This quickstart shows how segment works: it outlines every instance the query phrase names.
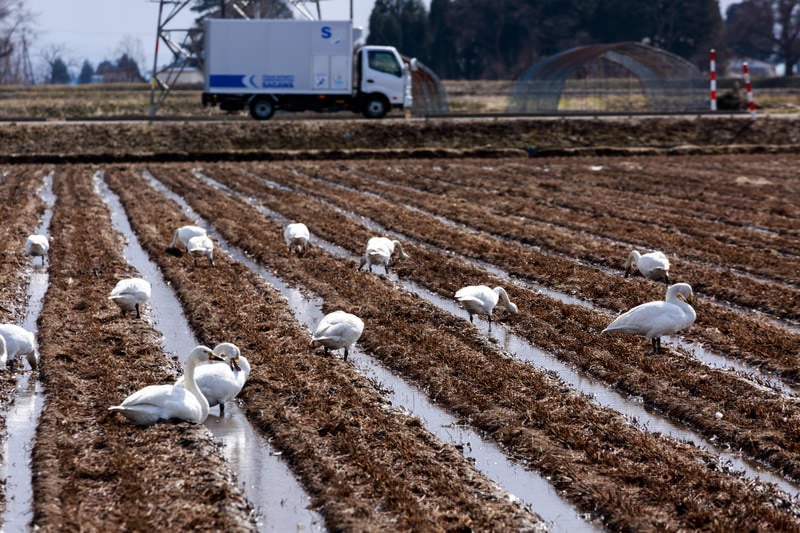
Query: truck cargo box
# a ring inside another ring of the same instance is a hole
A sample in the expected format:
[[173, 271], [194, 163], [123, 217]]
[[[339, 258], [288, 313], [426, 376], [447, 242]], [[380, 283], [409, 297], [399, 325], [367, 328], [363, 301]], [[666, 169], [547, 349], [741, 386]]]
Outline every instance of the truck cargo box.
[[205, 92], [221, 94], [258, 93], [305, 94], [350, 94], [353, 90], [353, 48], [352, 25], [350, 21], [311, 21], [264, 19], [247, 20], [237, 19], [210, 19], [206, 21], [205, 44]]

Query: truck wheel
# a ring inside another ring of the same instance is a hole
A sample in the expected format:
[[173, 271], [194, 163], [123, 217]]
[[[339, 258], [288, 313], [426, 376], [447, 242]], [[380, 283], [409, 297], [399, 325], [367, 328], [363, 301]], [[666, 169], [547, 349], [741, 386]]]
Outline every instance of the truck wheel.
[[367, 100], [363, 110], [363, 115], [367, 118], [373, 118], [378, 119], [384, 117], [388, 111], [388, 105], [383, 97], [379, 96], [370, 96]]
[[255, 98], [250, 104], [250, 113], [252, 117], [257, 120], [268, 120], [273, 114], [275, 109], [273, 101], [270, 98]]

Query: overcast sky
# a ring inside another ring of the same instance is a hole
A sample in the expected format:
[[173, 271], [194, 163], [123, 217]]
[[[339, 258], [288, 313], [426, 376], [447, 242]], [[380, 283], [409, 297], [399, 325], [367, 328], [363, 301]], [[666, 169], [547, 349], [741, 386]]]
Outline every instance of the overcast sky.
[[[30, 55], [34, 65], [41, 62], [41, 52], [55, 46], [64, 49], [64, 59], [76, 64], [72, 68], [76, 71], [86, 58], [96, 67], [102, 60], [117, 60], [122, 50], [121, 43], [134, 43], [138, 45], [142, 70], [149, 72], [153, 66], [159, 2], [155, 0], [25, 0], [26, 7], [35, 17], [36, 39], [31, 48]], [[320, 6], [323, 19], [338, 20], [350, 19], [350, 0], [322, 0]], [[353, 12], [355, 24], [366, 28], [368, 19], [374, 5], [374, 0], [353, 0]], [[188, 28], [192, 23], [196, 14], [187, 6], [168, 24], [168, 28]], [[159, 48], [159, 67], [171, 59], [169, 52]], [[312, 2], [306, 2], [306, 6], [316, 15], [316, 5]], [[295, 17], [301, 18], [296, 12]]]
[[[35, 69], [41, 62], [41, 52], [56, 46], [63, 50], [63, 57], [76, 73], [86, 58], [95, 67], [103, 60], [117, 60], [123, 50], [134, 51], [143, 72], [149, 72], [153, 65], [159, 1], [155, 0], [25, 0], [26, 7], [36, 18], [37, 35], [29, 53]], [[323, 19], [340, 20], [350, 18], [350, 0], [321, 0], [320, 5]], [[366, 28], [369, 16], [374, 5], [374, 0], [352, 0], [355, 25]], [[167, 28], [186, 28], [191, 25], [195, 14], [185, 7]], [[160, 47], [159, 52], [159, 67], [171, 59], [169, 52]], [[728, 6], [741, 0], [719, 0], [722, 14]], [[306, 6], [316, 14], [316, 8], [314, 2], [306, 2]], [[430, 0], [422, 0], [426, 7], [430, 5]]]

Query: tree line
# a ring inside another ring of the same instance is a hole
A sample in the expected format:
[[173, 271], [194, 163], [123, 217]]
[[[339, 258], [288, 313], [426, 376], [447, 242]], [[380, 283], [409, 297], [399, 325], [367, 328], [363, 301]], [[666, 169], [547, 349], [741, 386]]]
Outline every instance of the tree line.
[[[394, 45], [407, 57], [416, 57], [443, 79], [513, 79], [541, 59], [578, 46], [630, 41], [647, 43], [687, 59], [701, 70], [707, 70], [709, 49], [716, 49], [718, 65], [724, 65], [730, 55], [785, 64], [785, 75], [794, 75], [800, 56], [800, 0], [743, 0], [730, 6], [722, 17], [717, 0], [430, 0], [429, 8], [420, 0], [376, 0], [368, 22], [368, 44]], [[0, 83], [31, 84], [35, 76], [28, 48], [35, 35], [32, 15], [19, 0], [0, 0]], [[74, 76], [64, 57], [64, 47], [55, 46], [43, 53], [44, 71], [38, 72], [39, 83], [89, 83], [97, 73], [112, 81], [139, 81], [143, 79], [137, 58], [129, 45], [117, 55], [117, 59], [104, 61], [95, 68], [86, 60]], [[283, 0], [236, 1], [232, 0], [195, 0], [190, 8], [198, 14], [194, 31], [200, 34], [204, 17], [291, 18], [294, 14]], [[202, 55], [202, 41], [200, 37], [195, 54]]]
[[800, 0], [744, 0], [729, 7], [723, 20], [717, 0], [677, 0], [655, 1], [628, 0], [431, 0], [428, 10], [420, 0], [377, 0], [369, 20], [368, 43], [395, 45], [404, 55], [416, 57], [444, 79], [513, 79], [540, 59], [578, 46], [629, 41], [646, 43], [685, 58], [702, 70], [708, 70], [710, 49], [716, 49], [717, 64], [723, 65], [732, 53], [742, 57], [785, 63], [787, 76], [793, 74], [800, 54]]

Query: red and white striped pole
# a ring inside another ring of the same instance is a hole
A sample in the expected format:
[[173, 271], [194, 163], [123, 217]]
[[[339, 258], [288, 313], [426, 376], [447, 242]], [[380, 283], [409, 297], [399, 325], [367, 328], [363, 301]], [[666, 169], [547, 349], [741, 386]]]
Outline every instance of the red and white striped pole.
[[747, 62], [743, 62], [743, 72], [745, 80], [748, 108], [752, 118], [755, 118], [755, 110], [754, 103], [752, 95], [752, 90], [748, 66]]
[[710, 52], [710, 111], [717, 111], [717, 99], [716, 74], [715, 53], [715, 49], [711, 49]]

